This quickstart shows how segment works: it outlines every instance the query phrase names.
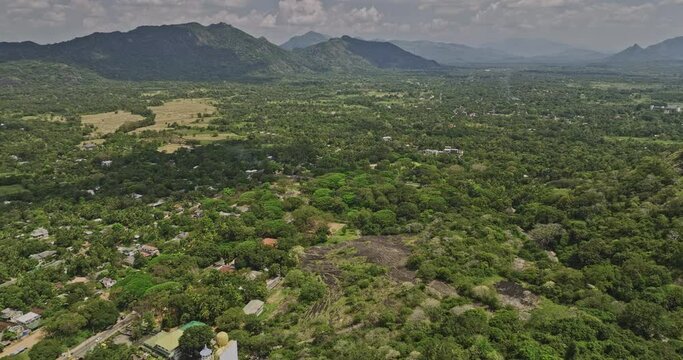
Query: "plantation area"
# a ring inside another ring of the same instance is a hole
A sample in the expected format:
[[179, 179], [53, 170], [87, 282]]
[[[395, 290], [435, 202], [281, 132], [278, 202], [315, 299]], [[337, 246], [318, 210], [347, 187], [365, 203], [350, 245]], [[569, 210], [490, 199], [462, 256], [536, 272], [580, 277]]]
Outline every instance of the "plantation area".
[[[14, 359], [53, 359], [135, 311], [127, 343], [96, 347], [85, 359], [129, 359], [151, 335], [198, 320], [238, 341], [242, 359], [683, 359], [683, 152], [683, 114], [652, 110], [650, 104], [683, 102], [683, 84], [678, 77], [549, 68], [537, 70], [471, 68], [436, 74], [379, 72], [373, 76], [299, 77], [248, 83], [134, 83], [99, 80], [75, 84], [58, 97], [48, 88], [23, 84], [21, 89], [0, 89], [0, 284], [0, 309], [41, 310], [46, 338]], [[253, 299], [264, 301], [263, 313], [246, 315], [242, 308]], [[49, 258], [31, 256], [53, 250]]]

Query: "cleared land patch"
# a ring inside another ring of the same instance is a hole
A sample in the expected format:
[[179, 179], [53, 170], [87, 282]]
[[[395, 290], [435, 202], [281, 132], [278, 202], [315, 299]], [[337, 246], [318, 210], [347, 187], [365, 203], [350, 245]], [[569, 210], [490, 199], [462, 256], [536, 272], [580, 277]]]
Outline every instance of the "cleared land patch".
[[[163, 104], [163, 105], [150, 108], [156, 116], [154, 125], [140, 128], [135, 130], [135, 134], [145, 131], [160, 131], [168, 129], [170, 125], [175, 124], [182, 126], [194, 126], [201, 127], [207, 125], [209, 118], [206, 117], [216, 114], [216, 107], [209, 103], [210, 99], [178, 99]], [[203, 117], [199, 118], [198, 115], [202, 113]]]
[[142, 116], [123, 111], [119, 111], [115, 112], [111, 112], [89, 115], [83, 115], [80, 121], [84, 124], [93, 125], [95, 128], [95, 137], [99, 137], [108, 134], [113, 133], [125, 123], [139, 121], [144, 119]]

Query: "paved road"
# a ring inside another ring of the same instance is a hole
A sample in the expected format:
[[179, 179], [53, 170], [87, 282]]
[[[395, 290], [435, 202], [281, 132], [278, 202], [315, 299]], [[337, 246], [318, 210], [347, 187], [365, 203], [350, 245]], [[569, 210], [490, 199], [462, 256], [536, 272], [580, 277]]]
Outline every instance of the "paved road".
[[86, 340], [69, 351], [69, 356], [63, 355], [57, 360], [78, 359], [82, 358], [99, 344], [106, 341], [117, 333], [122, 330], [138, 317], [137, 313], [133, 312], [123, 319], [118, 322], [111, 328], [95, 335]]
[[19, 341], [11, 345], [4, 349], [0, 354], [0, 358], [11, 355], [13, 352], [23, 348], [27, 351], [37, 343], [44, 338], [46, 332], [42, 329], [38, 329]]

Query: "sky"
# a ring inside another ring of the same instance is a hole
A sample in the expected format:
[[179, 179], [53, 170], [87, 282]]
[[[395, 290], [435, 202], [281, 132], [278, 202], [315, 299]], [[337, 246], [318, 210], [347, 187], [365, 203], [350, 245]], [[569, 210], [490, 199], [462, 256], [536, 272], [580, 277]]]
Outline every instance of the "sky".
[[683, 36], [683, 0], [70, 0], [69, 0], [0, 0], [0, 41], [34, 41], [40, 43], [53, 43], [96, 32], [127, 31], [141, 25], [153, 25], [198, 22], [206, 25], [221, 22], [233, 25], [255, 36], [264, 36], [274, 43], [280, 44], [292, 36], [312, 30], [335, 36], [348, 35], [371, 39], [429, 40], [476, 45], [499, 41], [509, 38], [544, 38], [594, 50], [616, 51], [636, 43], [647, 46], [672, 37]]

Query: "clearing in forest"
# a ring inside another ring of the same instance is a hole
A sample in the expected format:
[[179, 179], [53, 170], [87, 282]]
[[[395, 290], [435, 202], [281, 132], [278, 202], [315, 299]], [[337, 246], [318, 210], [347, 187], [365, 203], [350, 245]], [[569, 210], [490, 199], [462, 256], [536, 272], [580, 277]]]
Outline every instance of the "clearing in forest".
[[194, 126], [199, 127], [206, 126], [209, 119], [206, 117], [199, 118], [197, 114], [203, 114], [203, 116], [211, 116], [215, 114], [216, 110], [215, 106], [211, 105], [209, 99], [179, 99], [167, 102], [160, 106], [150, 108], [156, 116], [154, 125], [140, 128], [135, 130], [135, 134], [145, 131], [161, 131], [169, 128], [170, 125], [175, 124], [183, 126]]
[[[89, 115], [83, 115], [81, 118], [81, 123], [95, 126], [95, 134], [99, 134], [101, 136], [115, 132], [122, 125], [129, 122], [139, 121], [144, 119], [142, 116], [133, 114], [125, 111], [119, 111], [115, 112], [111, 112]], [[98, 135], [94, 136], [98, 138]]]

